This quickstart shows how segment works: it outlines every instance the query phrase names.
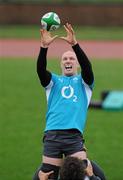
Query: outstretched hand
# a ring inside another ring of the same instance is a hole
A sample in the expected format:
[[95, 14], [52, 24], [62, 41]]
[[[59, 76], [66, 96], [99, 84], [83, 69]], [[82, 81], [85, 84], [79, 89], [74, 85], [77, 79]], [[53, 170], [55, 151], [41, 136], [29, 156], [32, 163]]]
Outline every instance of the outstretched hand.
[[[44, 29], [40, 29], [41, 41], [41, 47], [47, 48], [58, 36], [59, 35], [51, 36], [51, 33], [48, 31]], [[71, 25], [72, 24], [67, 23], [64, 25], [65, 31], [66, 29], [67, 36], [65, 37], [60, 37], [60, 39], [62, 39], [69, 43], [69, 44], [73, 46], [73, 45], [77, 44], [77, 42], [74, 31]]]
[[58, 36], [59, 35], [51, 36], [51, 33], [48, 31], [44, 29], [40, 29], [41, 41], [41, 47], [47, 48]]
[[64, 26], [65, 29], [67, 33], [67, 36], [65, 37], [59, 37], [62, 39], [66, 41], [73, 46], [73, 45], [77, 44], [77, 42], [74, 31], [71, 25], [72, 24], [66, 23]]

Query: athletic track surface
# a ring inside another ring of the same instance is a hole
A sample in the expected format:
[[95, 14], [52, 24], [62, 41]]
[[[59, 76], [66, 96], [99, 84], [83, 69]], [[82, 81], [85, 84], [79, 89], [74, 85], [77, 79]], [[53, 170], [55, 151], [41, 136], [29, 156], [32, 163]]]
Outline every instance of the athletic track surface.
[[[96, 58], [97, 59], [119, 59], [123, 60], [123, 41], [79, 41], [79, 43], [87, 55], [90, 59]], [[40, 41], [36, 40], [26, 40], [8, 39], [10, 40], [4, 39], [0, 39], [0, 57], [14, 57], [12, 58], [21, 57], [26, 57], [37, 58], [39, 51], [40, 45]], [[64, 52], [71, 49], [70, 45], [65, 42], [62, 40], [55, 40], [50, 46], [48, 52], [48, 57], [52, 58], [56, 57], [60, 58], [63, 52]]]

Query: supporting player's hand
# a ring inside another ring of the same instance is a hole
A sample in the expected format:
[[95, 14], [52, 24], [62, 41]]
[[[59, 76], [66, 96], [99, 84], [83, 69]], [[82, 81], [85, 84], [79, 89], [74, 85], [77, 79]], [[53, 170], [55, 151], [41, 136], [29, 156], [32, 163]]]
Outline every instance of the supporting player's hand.
[[57, 35], [53, 36], [50, 35], [52, 34], [48, 31], [44, 29], [40, 29], [41, 41], [41, 47], [47, 48], [58, 36]]
[[66, 41], [73, 46], [73, 45], [77, 44], [77, 42], [74, 31], [71, 25], [72, 24], [66, 23], [64, 26], [65, 29], [67, 33], [67, 36], [65, 37], [59, 37], [62, 39]]
[[52, 171], [46, 173], [40, 170], [38, 175], [40, 180], [48, 180], [49, 175], [50, 175], [54, 172]]
[[85, 170], [88, 176], [91, 176], [89, 177], [93, 176], [93, 169], [90, 161], [88, 159], [88, 164], [86, 169]]

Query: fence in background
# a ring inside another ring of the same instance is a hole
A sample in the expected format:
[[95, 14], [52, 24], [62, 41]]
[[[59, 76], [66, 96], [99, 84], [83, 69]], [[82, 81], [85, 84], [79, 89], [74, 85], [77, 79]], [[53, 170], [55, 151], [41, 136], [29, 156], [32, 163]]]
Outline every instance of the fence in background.
[[18, 3], [16, 4], [23, 3], [38, 3], [53, 4], [55, 3], [60, 4], [77, 4], [77, 3], [81, 4], [85, 3], [88, 4], [86, 3], [96, 4], [94, 3], [103, 4], [101, 3], [110, 4], [108, 3], [112, 4], [123, 3], [123, 0], [51, 0], [53, 1], [49, 0], [0, 0], [0, 3], [7, 3], [5, 4], [10, 3], [8, 4], [13, 3]]
[[4, 3], [0, 4], [0, 23], [1, 25], [8, 24], [35, 24], [39, 25], [40, 21], [40, 18], [46, 13], [52, 11], [58, 13], [61, 19], [63, 24], [68, 21], [72, 23], [73, 24], [87, 26], [123, 26], [123, 4], [72, 4], [46, 4], [40, 4], [36, 3], [30, 4], [20, 3], [22, 4], [15, 3], [5, 4], [7, 3]]

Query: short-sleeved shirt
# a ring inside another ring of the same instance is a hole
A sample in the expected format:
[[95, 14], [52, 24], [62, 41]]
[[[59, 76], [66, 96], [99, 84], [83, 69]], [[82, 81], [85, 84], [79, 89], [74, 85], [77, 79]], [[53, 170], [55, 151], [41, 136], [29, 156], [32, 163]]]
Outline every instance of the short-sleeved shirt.
[[92, 87], [86, 84], [82, 78], [81, 74], [77, 75], [69, 76], [65, 76], [61, 75], [61, 76], [54, 74], [52, 74], [52, 77], [50, 82], [48, 86], [46, 87], [45, 87], [47, 99], [47, 104], [48, 104], [46, 116], [46, 126], [45, 131], [50, 130], [58, 130], [73, 129], [78, 129], [82, 134], [85, 126], [87, 111], [90, 101], [92, 94]]

